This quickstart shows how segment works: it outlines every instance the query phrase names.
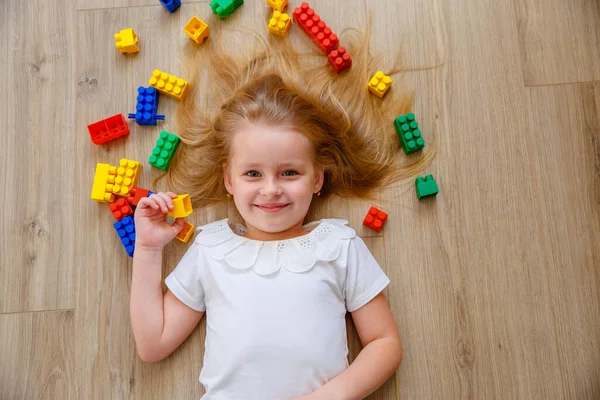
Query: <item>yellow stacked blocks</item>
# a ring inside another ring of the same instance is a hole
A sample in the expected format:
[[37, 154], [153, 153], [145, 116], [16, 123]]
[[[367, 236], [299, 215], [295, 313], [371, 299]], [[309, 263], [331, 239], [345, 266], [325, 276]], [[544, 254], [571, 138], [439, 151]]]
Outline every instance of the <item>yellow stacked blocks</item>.
[[279, 12], [276, 9], [273, 13], [272, 18], [270, 19], [268, 27], [271, 33], [276, 34], [281, 36], [285, 36], [290, 28], [291, 20], [288, 14]]
[[199, 44], [200, 44], [209, 36], [210, 30], [208, 25], [204, 22], [195, 16], [193, 16], [189, 22], [185, 25], [184, 30], [187, 35], [194, 41]]
[[184, 218], [193, 212], [189, 194], [182, 194], [172, 200], [174, 209], [168, 213], [168, 216], [176, 218]]
[[368, 86], [369, 91], [375, 95], [381, 98], [384, 96], [389, 89], [392, 83], [392, 79], [381, 71], [377, 71], [373, 78], [369, 81]]
[[114, 184], [117, 172], [117, 168], [108, 164], [97, 163], [93, 186], [91, 195], [91, 199], [103, 203], [110, 203], [114, 202], [115, 198], [114, 194], [112, 192], [113, 184]]
[[186, 221], [184, 221], [184, 226], [180, 232], [181, 233], [177, 234], [176, 238], [184, 243], [187, 243], [192, 235], [194, 231], [194, 225]]
[[183, 96], [188, 86], [188, 82], [182, 79], [172, 75], [170, 75], [157, 69], [153, 71], [153, 75], [149, 80], [149, 85], [154, 88], [161, 92], [174, 98], [180, 100]]
[[136, 33], [130, 28], [119, 31], [121, 32], [114, 35], [116, 43], [116, 48], [122, 53], [135, 53], [140, 51], [137, 45], [138, 41], [138, 37]]
[[112, 193], [119, 196], [129, 196], [131, 188], [137, 186], [141, 171], [141, 164], [136, 161], [122, 158], [119, 163], [119, 167], [116, 170], [116, 176], [114, 179], [114, 183], [112, 186]]
[[267, 5], [271, 7], [271, 8], [280, 12], [283, 12], [285, 8], [288, 4], [288, 0], [267, 0]]

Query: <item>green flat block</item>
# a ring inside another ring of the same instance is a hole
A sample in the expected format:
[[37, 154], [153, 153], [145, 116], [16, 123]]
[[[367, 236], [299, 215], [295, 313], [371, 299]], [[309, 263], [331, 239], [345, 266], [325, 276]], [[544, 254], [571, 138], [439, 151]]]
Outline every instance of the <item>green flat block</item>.
[[226, 17], [232, 14], [237, 8], [243, 4], [243, 0], [213, 0], [210, 2], [210, 6], [213, 12], [221, 19]]
[[150, 165], [165, 171], [167, 170], [178, 146], [180, 141], [180, 137], [162, 130], [150, 157], [148, 161]]
[[421, 132], [418, 128], [418, 124], [413, 113], [409, 113], [398, 117], [394, 120], [394, 125], [396, 129], [406, 155], [424, 149], [424, 141], [422, 137]]
[[420, 200], [423, 198], [434, 196], [439, 192], [439, 190], [436, 182], [431, 174], [424, 177], [418, 177], [415, 182], [416, 186], [416, 191], [418, 199]]

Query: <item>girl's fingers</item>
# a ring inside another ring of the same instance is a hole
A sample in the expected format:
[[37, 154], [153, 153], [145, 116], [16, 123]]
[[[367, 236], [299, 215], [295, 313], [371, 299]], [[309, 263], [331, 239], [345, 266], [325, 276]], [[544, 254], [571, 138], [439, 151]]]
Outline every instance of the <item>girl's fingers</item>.
[[169, 210], [171, 210], [174, 208], [173, 203], [171, 197], [166, 193], [162, 192], [157, 194], [161, 195], [160, 196], [165, 202]]
[[167, 192], [168, 195], [173, 199], [177, 197], [178, 197], [178, 195], [172, 192]]
[[149, 207], [156, 210], [160, 207], [152, 197], [145, 197], [141, 199], [140, 200], [138, 204], [138, 208], [147, 208]]
[[161, 193], [156, 193], [151, 196], [151, 199], [157, 203], [163, 213], [167, 213], [168, 211], [168, 209], [167, 204], [165, 200], [160, 194]]

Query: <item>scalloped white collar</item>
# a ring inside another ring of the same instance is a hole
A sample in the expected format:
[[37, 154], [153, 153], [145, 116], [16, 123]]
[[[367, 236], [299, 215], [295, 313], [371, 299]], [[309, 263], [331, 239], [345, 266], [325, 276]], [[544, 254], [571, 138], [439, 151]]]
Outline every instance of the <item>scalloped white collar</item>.
[[355, 237], [355, 231], [347, 225], [348, 221], [340, 219], [324, 219], [302, 226], [309, 233], [298, 237], [284, 240], [266, 241], [253, 240], [243, 236], [246, 232], [246, 228], [239, 224], [229, 224], [229, 219], [224, 219], [197, 228], [202, 231], [196, 236], [195, 243], [203, 247], [206, 254], [215, 260], [222, 261], [233, 268], [240, 269], [252, 268], [258, 275], [267, 275], [278, 271], [281, 267], [293, 273], [301, 273], [309, 271], [317, 261], [331, 261], [338, 258], [343, 242]]

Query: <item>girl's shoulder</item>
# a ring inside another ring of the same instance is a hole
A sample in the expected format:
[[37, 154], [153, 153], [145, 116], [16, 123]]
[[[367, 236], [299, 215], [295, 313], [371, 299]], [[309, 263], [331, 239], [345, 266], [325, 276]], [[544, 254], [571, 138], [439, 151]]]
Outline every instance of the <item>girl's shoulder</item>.
[[199, 246], [206, 255], [213, 259], [224, 263], [236, 269], [247, 269], [252, 268], [258, 275], [266, 275], [276, 272], [281, 268], [294, 273], [308, 272], [318, 261], [334, 261], [345, 260], [348, 247], [351, 240], [358, 237], [353, 229], [347, 225], [348, 221], [340, 219], [324, 219], [310, 223], [304, 226], [308, 234], [291, 239], [272, 241], [260, 241], [247, 238], [243, 236], [246, 232], [246, 228], [239, 224], [230, 223], [227, 218], [198, 227], [199, 233], [195, 239], [195, 244]]

